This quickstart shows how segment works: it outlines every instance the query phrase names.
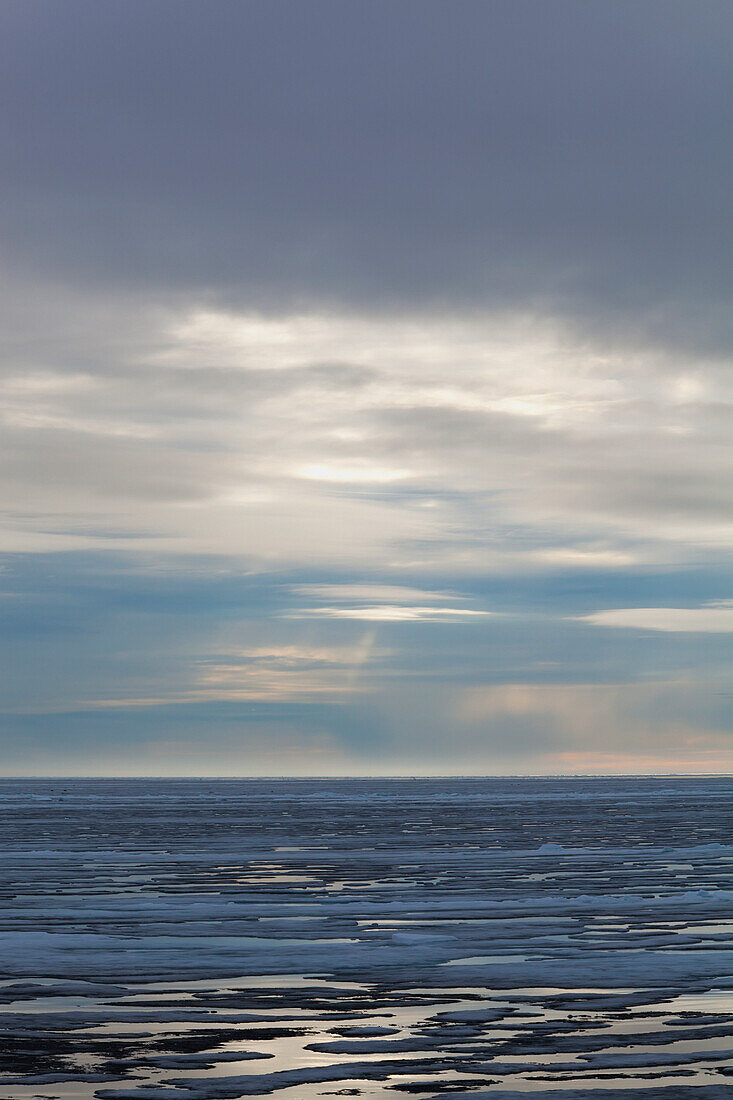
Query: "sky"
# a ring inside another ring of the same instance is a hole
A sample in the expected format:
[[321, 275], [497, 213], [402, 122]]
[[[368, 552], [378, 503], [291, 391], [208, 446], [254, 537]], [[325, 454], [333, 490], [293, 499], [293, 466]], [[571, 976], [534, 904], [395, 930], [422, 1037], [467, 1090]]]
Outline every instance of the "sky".
[[0, 773], [7, 775], [367, 775], [728, 772], [733, 771], [731, 420], [733, 8], [728, 0], [217, 0], [6, 0], [0, 7], [0, 310], [3, 334], [0, 370]]

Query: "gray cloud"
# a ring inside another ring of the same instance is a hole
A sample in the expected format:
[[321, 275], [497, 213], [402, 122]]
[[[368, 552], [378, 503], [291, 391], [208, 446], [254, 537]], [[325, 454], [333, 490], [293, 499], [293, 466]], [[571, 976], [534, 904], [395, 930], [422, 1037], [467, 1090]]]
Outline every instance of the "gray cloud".
[[538, 305], [619, 334], [640, 328], [661, 339], [718, 347], [729, 341], [730, 254], [729, 225], [731, 76], [728, 45], [733, 17], [725, 0], [638, 2], [608, 5], [536, 0], [365, 2], [260, 2], [211, 6], [166, 0], [146, 5], [10, 1], [3, 8], [2, 88], [6, 165], [3, 228], [10, 263], [90, 283], [207, 293], [238, 303], [371, 303], [413, 309], [427, 304]]

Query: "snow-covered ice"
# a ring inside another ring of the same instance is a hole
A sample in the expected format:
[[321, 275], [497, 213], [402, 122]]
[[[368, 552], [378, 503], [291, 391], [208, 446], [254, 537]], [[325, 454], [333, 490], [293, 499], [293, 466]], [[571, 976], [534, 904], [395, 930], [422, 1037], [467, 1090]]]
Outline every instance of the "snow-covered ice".
[[716, 1100], [733, 1092], [733, 785], [728, 778], [624, 778], [317, 780], [0, 780], [0, 1030], [0, 1098], [203, 1100], [274, 1094], [281, 1100], [350, 1095], [365, 1097], [526, 1096]]

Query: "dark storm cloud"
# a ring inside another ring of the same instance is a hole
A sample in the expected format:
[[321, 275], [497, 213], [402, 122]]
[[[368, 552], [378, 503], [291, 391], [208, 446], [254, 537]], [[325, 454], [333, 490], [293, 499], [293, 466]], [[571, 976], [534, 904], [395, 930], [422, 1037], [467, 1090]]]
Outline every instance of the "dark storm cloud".
[[618, 0], [614, 3], [531, 0], [402, 0], [219, 3], [11, 0], [3, 5], [1, 77], [5, 171], [2, 228], [8, 262], [69, 280], [212, 293], [236, 303], [339, 302], [418, 306], [439, 300], [453, 306], [531, 303], [621, 332], [638, 325], [658, 339], [682, 338], [720, 348], [729, 337], [730, 241], [726, 233], [731, 161], [733, 8], [724, 0]]

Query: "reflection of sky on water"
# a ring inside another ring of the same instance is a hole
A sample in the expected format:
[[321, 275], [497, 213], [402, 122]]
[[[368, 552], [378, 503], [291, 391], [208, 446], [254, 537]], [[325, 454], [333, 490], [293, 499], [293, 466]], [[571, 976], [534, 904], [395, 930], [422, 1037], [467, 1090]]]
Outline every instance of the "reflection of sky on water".
[[552, 1094], [571, 1088], [635, 1093], [664, 1084], [679, 1090], [700, 1083], [724, 1090], [733, 1019], [729, 825], [733, 792], [727, 779], [667, 779], [661, 789], [655, 780], [458, 780], [329, 781], [322, 799], [318, 781], [121, 783], [106, 800], [97, 781], [71, 781], [63, 801], [36, 797], [35, 782], [7, 781], [6, 813], [0, 822], [0, 867], [6, 898], [1, 934], [5, 970], [0, 986], [3, 1079], [8, 1096], [146, 1100], [145, 1088], [173, 1089], [167, 1100], [203, 1100], [215, 1086], [226, 1097], [267, 1094], [305, 1100], [359, 1088], [361, 1097], [430, 1096], [463, 1080], [467, 1096], [486, 1088]]

